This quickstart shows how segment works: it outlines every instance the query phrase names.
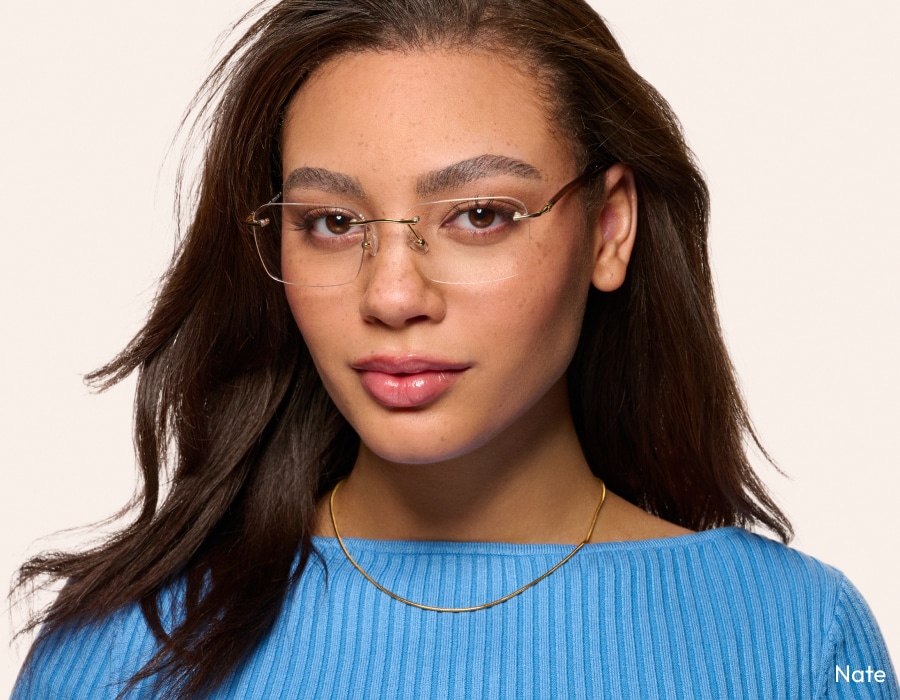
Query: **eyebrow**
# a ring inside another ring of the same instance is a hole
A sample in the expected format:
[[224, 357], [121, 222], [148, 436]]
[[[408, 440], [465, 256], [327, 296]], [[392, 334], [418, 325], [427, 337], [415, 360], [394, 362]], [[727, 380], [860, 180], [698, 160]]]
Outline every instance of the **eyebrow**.
[[[534, 166], [526, 162], [511, 157], [489, 154], [484, 154], [455, 163], [440, 169], [425, 173], [417, 179], [415, 189], [417, 196], [426, 197], [464, 185], [492, 175], [504, 174], [530, 180], [541, 179], [540, 171]], [[310, 188], [338, 195], [343, 195], [361, 199], [366, 199], [365, 192], [359, 180], [344, 174], [317, 167], [300, 167], [290, 173], [282, 187], [285, 192], [293, 189]]]
[[323, 168], [309, 167], [301, 167], [292, 171], [286, 180], [283, 186], [284, 191], [289, 191], [293, 189], [308, 188], [315, 189], [339, 195], [343, 195], [361, 199], [365, 199], [365, 192], [357, 179], [344, 174], [331, 171]]
[[416, 192], [418, 196], [426, 197], [442, 191], [450, 190], [491, 175], [506, 174], [526, 179], [541, 179], [540, 171], [529, 163], [505, 156], [486, 154], [458, 162], [438, 170], [427, 173], [418, 179], [416, 185]]

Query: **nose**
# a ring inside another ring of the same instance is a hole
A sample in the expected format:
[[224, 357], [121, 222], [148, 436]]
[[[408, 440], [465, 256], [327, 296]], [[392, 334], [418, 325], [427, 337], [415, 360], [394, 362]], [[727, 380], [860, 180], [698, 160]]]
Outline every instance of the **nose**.
[[377, 230], [370, 224], [367, 239], [367, 250], [369, 254], [364, 256], [360, 277], [363, 287], [363, 292], [360, 301], [360, 313], [365, 320], [394, 328], [400, 328], [412, 323], [442, 320], [446, 310], [441, 285], [431, 281], [423, 274], [420, 263], [421, 257], [429, 254], [427, 241], [417, 233], [409, 222], [394, 222], [380, 222]]
[[407, 237], [407, 243], [412, 250], [421, 253], [427, 253], [429, 248], [426, 240], [421, 237], [414, 226], [419, 223], [419, 216], [411, 219], [374, 219], [368, 220], [364, 223], [368, 224], [368, 232], [366, 240], [362, 247], [373, 257], [377, 254], [379, 237], [377, 232], [372, 224], [383, 224], [387, 223], [402, 224], [408, 226]]

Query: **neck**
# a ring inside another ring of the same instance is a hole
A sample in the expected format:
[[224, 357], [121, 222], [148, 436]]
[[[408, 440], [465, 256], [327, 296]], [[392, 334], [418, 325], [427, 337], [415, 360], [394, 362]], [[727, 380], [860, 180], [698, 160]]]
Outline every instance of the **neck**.
[[[353, 469], [335, 501], [335, 513], [342, 536], [375, 539], [485, 541], [576, 544], [582, 540], [601, 493], [601, 486], [589, 469], [582, 453], [564, 395], [557, 411], [517, 422], [516, 430], [508, 430], [466, 455], [428, 464], [400, 464], [384, 460], [362, 445]], [[334, 536], [326, 497], [320, 505], [319, 534]]]

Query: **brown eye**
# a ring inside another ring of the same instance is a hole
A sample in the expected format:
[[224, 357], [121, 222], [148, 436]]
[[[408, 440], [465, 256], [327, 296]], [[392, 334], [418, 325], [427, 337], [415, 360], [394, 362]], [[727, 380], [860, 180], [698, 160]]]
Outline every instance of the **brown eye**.
[[495, 210], [483, 207], [469, 209], [468, 216], [469, 221], [475, 228], [486, 228], [490, 226], [494, 223], [496, 216]]
[[434, 203], [435, 207], [449, 206], [451, 210], [439, 217], [441, 230], [459, 242], [476, 242], [483, 243], [489, 240], [495, 241], [499, 235], [512, 233], [518, 222], [515, 217], [517, 212], [526, 210], [520, 202], [511, 198], [492, 198], [484, 199], [450, 200], [444, 203], [440, 202]]
[[339, 235], [347, 233], [350, 229], [350, 224], [351, 218], [343, 214], [333, 214], [325, 217], [325, 225], [330, 233]]

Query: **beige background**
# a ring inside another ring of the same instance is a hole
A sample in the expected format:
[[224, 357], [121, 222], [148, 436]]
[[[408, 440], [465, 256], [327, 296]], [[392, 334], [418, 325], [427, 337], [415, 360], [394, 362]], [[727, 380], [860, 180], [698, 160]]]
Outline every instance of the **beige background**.
[[[762, 439], [791, 479], [763, 467], [765, 477], [798, 529], [795, 546], [844, 570], [870, 601], [895, 657], [900, 651], [900, 617], [896, 495], [900, 489], [895, 443], [900, 415], [900, 334], [897, 327], [900, 265], [898, 95], [900, 5], [895, 0], [723, 3], [719, 0], [596, 0], [637, 68], [671, 101], [710, 180], [714, 205], [711, 245], [725, 332]], [[80, 376], [110, 358], [138, 329], [171, 248], [172, 159], [165, 156], [183, 109], [210, 65], [217, 35], [249, 5], [248, 0], [159, 0], [155, 3], [37, 1], [3, 4], [0, 14], [4, 37], [0, 45], [0, 194], [4, 247], [0, 254], [2, 471], [0, 475], [0, 580], [5, 584], [26, 553], [39, 550], [39, 536], [103, 518], [118, 509], [130, 496], [134, 478], [130, 432], [131, 382], [103, 396], [90, 396]], [[22, 645], [0, 652], [0, 698], [8, 694], [26, 648]], [[3, 615], [2, 638], [9, 638], [9, 617]]]

